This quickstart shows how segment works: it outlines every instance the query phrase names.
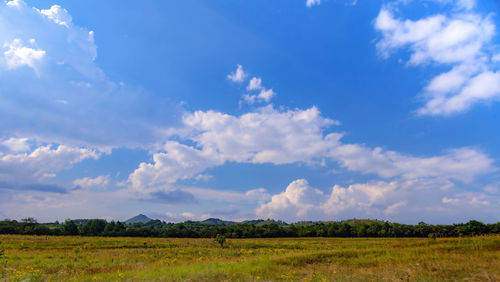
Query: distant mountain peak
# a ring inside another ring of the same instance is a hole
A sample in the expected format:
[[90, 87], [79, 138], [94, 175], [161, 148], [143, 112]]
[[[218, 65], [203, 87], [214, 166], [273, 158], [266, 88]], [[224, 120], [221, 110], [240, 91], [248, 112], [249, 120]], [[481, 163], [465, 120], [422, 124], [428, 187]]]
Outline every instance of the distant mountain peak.
[[143, 214], [139, 214], [139, 215], [133, 217], [125, 221], [125, 223], [146, 223], [152, 220], [152, 219]]

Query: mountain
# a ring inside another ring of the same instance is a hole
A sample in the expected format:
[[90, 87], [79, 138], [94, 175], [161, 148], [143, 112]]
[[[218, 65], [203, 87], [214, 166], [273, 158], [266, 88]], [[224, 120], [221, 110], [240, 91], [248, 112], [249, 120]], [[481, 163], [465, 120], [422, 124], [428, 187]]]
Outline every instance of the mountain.
[[142, 214], [140, 214], [127, 220], [123, 223], [129, 224], [134, 223], [146, 223], [152, 220], [152, 219]]
[[200, 223], [204, 224], [219, 225], [234, 225], [238, 223], [231, 221], [226, 221], [216, 218], [209, 218], [207, 219], [200, 222]]

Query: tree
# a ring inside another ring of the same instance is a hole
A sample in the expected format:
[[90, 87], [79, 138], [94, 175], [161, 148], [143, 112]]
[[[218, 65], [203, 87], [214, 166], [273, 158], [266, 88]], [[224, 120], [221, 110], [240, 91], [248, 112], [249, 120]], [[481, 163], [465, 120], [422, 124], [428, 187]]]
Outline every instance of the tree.
[[101, 219], [92, 219], [82, 226], [81, 227], [81, 232], [83, 235], [87, 235], [96, 236], [101, 235], [104, 230], [106, 225], [107, 225], [106, 221]]
[[218, 234], [217, 234], [214, 240], [219, 244], [220, 244], [221, 248], [223, 248], [226, 241], [226, 237], [224, 235]]
[[77, 225], [73, 222], [75, 221], [70, 220], [66, 220], [64, 224], [63, 225], [63, 231], [65, 235], [78, 235], [78, 230]]
[[29, 218], [25, 218], [21, 220], [22, 224], [22, 228], [25, 234], [34, 234], [34, 229], [38, 224], [38, 223], [35, 218], [30, 217]]

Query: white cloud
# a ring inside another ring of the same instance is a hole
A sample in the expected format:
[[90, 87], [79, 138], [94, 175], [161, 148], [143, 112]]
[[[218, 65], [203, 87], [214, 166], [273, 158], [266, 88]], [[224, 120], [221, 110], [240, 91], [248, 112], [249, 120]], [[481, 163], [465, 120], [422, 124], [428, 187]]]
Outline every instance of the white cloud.
[[255, 163], [290, 164], [295, 163], [320, 164], [326, 160], [332, 160], [348, 170], [377, 175], [384, 178], [395, 178], [412, 179], [424, 177], [435, 177], [468, 182], [473, 181], [476, 176], [496, 171], [491, 158], [476, 149], [468, 148], [450, 149], [440, 156], [424, 157], [411, 156], [380, 148], [370, 148], [360, 144], [346, 144], [341, 141], [343, 134], [337, 133], [324, 134], [325, 129], [340, 122], [322, 117], [316, 106], [306, 110], [276, 110], [270, 105], [239, 116], [234, 116], [213, 111], [199, 111], [185, 115], [183, 119], [183, 127], [170, 132], [194, 145], [183, 144], [176, 141], [167, 141], [162, 151], [154, 154], [152, 163], [142, 163], [129, 177], [129, 181], [136, 188], [175, 182], [181, 179], [195, 178], [209, 168], [216, 167], [228, 162], [243, 163]]
[[28, 143], [28, 138], [16, 138], [12, 137], [0, 143], [4, 146], [11, 152], [23, 152], [28, 151], [30, 147]]
[[315, 5], [320, 5], [321, 1], [322, 0], [307, 0], [306, 2], [306, 6], [309, 7], [311, 7]]
[[408, 179], [423, 177], [444, 177], [466, 182], [470, 182], [478, 175], [497, 171], [493, 164], [493, 160], [483, 153], [470, 148], [461, 148], [449, 150], [445, 155], [424, 158], [404, 155], [393, 151], [385, 151], [380, 148], [371, 149], [362, 145], [354, 144], [337, 145], [330, 153], [332, 158], [340, 162], [341, 165], [352, 171], [359, 171], [365, 173], [373, 173], [385, 178], [398, 177], [402, 177]]
[[11, 7], [20, 8], [20, 7], [25, 5], [24, 1], [22, 0], [14, 0], [6, 2], [6, 6]]
[[92, 178], [86, 177], [74, 180], [73, 183], [75, 186], [86, 189], [90, 188], [101, 187], [105, 187], [109, 185], [110, 181], [110, 176], [108, 175], [103, 175]]
[[267, 203], [264, 203], [257, 208], [256, 211], [257, 216], [264, 218], [270, 218], [286, 220], [306, 219], [313, 218], [313, 214], [318, 213], [318, 206], [325, 199], [323, 192], [310, 186], [306, 179], [298, 179], [289, 184], [285, 191], [279, 194], [272, 196], [271, 201]]
[[254, 103], [259, 101], [263, 101], [268, 103], [275, 95], [275, 92], [271, 89], [262, 89], [258, 95], [254, 95], [246, 94], [243, 95], [243, 99], [246, 103], [250, 104], [254, 104]]
[[129, 175], [129, 180], [135, 188], [143, 188], [151, 185], [167, 183], [173, 183], [181, 179], [186, 179], [195, 177], [208, 168], [219, 165], [223, 163], [222, 159], [218, 160], [218, 157], [209, 150], [200, 150], [174, 141], [170, 141], [165, 144], [164, 149], [166, 152], [160, 152], [153, 155], [154, 164], [141, 162], [139, 166], [134, 172]]
[[58, 5], [53, 5], [50, 9], [46, 9], [38, 10], [40, 13], [46, 16], [51, 20], [58, 24], [68, 27], [71, 23], [72, 22], [72, 18], [67, 11], [67, 10]]
[[[97, 48], [95, 45], [93, 36], [94, 32], [84, 28], [73, 25], [71, 17], [67, 10], [57, 5], [53, 5], [50, 9], [41, 10], [34, 7], [32, 8], [26, 5], [22, 0], [12, 2], [7, 2], [5, 6], [0, 5], [0, 16], [3, 26], [1, 27], [0, 42], [10, 48], [11, 68], [17, 67], [21, 65], [27, 65], [33, 68], [38, 61], [45, 57], [49, 60], [49, 65], [57, 63], [65, 65], [89, 78], [102, 80], [104, 77], [102, 70], [95, 65], [94, 61], [97, 55]], [[23, 41], [30, 41], [33, 46], [35, 41], [40, 48], [31, 48], [22, 44]], [[10, 9], [15, 6], [17, 9]]]
[[272, 89], [267, 89], [262, 86], [262, 80], [261, 78], [253, 77], [250, 81], [246, 88], [248, 92], [249, 91], [253, 91], [253, 92], [257, 91], [260, 93], [256, 94], [245, 94], [242, 96], [244, 101], [249, 104], [253, 104], [256, 102], [264, 102], [268, 103], [276, 94]]
[[[37, 67], [44, 57], [46, 53], [44, 50], [31, 48], [24, 45], [23, 44], [21, 39], [16, 38], [12, 42], [3, 44], [4, 49], [8, 49], [3, 53], [4, 57], [6, 68], [10, 70], [18, 68], [23, 66], [27, 66], [37, 71]], [[34, 39], [30, 42], [34, 45]]]
[[200, 111], [185, 115], [183, 119], [184, 127], [174, 132], [184, 138], [196, 142], [198, 146], [187, 146], [174, 141], [167, 141], [163, 151], [153, 155], [154, 164], [141, 163], [138, 169], [130, 175], [129, 180], [137, 187], [159, 183], [172, 183], [180, 179], [192, 178], [201, 173], [208, 168], [221, 165], [227, 162], [266, 163], [281, 164], [299, 162], [317, 162], [316, 158], [320, 158], [340, 135], [336, 134], [323, 137], [321, 132], [324, 127], [339, 123], [321, 116], [316, 107], [305, 110], [299, 110], [277, 111], [272, 106], [268, 106], [240, 116], [233, 116], [213, 111], [204, 112]]
[[46, 145], [39, 147], [28, 153], [13, 153], [11, 154], [0, 152], [0, 181], [15, 184], [30, 184], [39, 182], [48, 177], [53, 177], [55, 173], [64, 169], [69, 169], [75, 164], [89, 158], [95, 159], [99, 158], [100, 154], [92, 149], [69, 147], [64, 145], [60, 145], [54, 148], [50, 145]]
[[[0, 85], [2, 85], [2, 103], [0, 103], [0, 118], [3, 122], [0, 131], [0, 139], [14, 135], [25, 136], [49, 143], [65, 144], [69, 146], [99, 148], [100, 151], [109, 151], [114, 147], [148, 148], [159, 139], [165, 140], [162, 129], [177, 121], [180, 114], [180, 106], [170, 101], [160, 101], [152, 94], [141, 88], [110, 81], [96, 63], [97, 47], [94, 41], [94, 32], [84, 27], [78, 26], [72, 21], [69, 11], [56, 5], [44, 10], [29, 6], [21, 0], [0, 3]], [[35, 69], [34, 76], [28, 71]], [[144, 111], [145, 107], [151, 110]]]
[[247, 75], [245, 71], [243, 69], [242, 65], [238, 64], [237, 67], [236, 71], [228, 75], [227, 74], [227, 79], [228, 79], [234, 82], [238, 82], [240, 83], [244, 81]]
[[263, 88], [262, 85], [262, 80], [261, 78], [253, 77], [250, 81], [246, 89], [250, 91], [251, 90], [261, 90]]
[[383, 37], [377, 44], [377, 48], [383, 55], [388, 56], [393, 50], [407, 45], [411, 49], [412, 53], [409, 63], [417, 65], [431, 61], [439, 63], [461, 63], [468, 60], [473, 60], [481, 55], [481, 48], [491, 40], [495, 30], [495, 26], [489, 17], [482, 17], [476, 14], [462, 14], [451, 17], [441, 14], [431, 16], [414, 21], [410, 20], [402, 20], [395, 18], [392, 12], [386, 8], [382, 8], [375, 22], [375, 26], [378, 31], [382, 32]]
[[[435, 222], [451, 216], [468, 219], [475, 214], [483, 214], [487, 211], [483, 209], [486, 205], [492, 208], [486, 212], [493, 214], [499, 210], [490, 204], [490, 200], [496, 200], [481, 193], [461, 192], [449, 181], [437, 178], [422, 178], [411, 180], [397, 179], [391, 182], [381, 181], [374, 181], [350, 185], [346, 188], [336, 185], [331, 189], [329, 193], [325, 193], [309, 185], [307, 181], [303, 179], [296, 180], [289, 184], [285, 191], [272, 196], [270, 200], [259, 205], [256, 209], [256, 216], [263, 218], [270, 218], [281, 219], [291, 222], [302, 220], [309, 220], [313, 218], [321, 220], [335, 220], [346, 219], [354, 217], [412, 221], [416, 222], [426, 219], [431, 219]], [[472, 209], [462, 209], [465, 204]]]
[[[421, 114], [430, 114], [432, 115], [443, 114], [447, 115], [452, 113], [464, 111], [470, 108], [475, 103], [479, 101], [486, 101], [500, 98], [500, 73], [498, 72], [485, 71], [473, 77], [468, 78], [464, 86], [454, 95], [450, 97], [439, 95], [435, 95], [432, 99], [427, 102], [426, 106], [418, 111]], [[460, 83], [463, 78], [458, 78], [454, 82]], [[450, 86], [451, 91], [453, 86]]]
[[[484, 16], [472, 11], [475, 6], [475, 1], [465, 0], [453, 2], [457, 10], [448, 15], [443, 13], [422, 18], [417, 20], [399, 19], [394, 16], [393, 11], [389, 6], [383, 7], [375, 21], [375, 28], [382, 33], [382, 39], [377, 42], [377, 49], [383, 57], [387, 57], [395, 50], [406, 47], [410, 50], [411, 56], [408, 62], [409, 65], [421, 65], [429, 63], [434, 63], [453, 67], [450, 71], [438, 75], [425, 87], [423, 95], [426, 101], [425, 105], [416, 112], [420, 115], [448, 115], [463, 112], [467, 110], [476, 103], [497, 100], [500, 96], [500, 81], [499, 76], [488, 62], [495, 61], [495, 56], [491, 53], [492, 41], [496, 27], [490, 16]], [[491, 84], [491, 87], [483, 87], [485, 83]], [[444, 4], [451, 1], [439, 1]]]

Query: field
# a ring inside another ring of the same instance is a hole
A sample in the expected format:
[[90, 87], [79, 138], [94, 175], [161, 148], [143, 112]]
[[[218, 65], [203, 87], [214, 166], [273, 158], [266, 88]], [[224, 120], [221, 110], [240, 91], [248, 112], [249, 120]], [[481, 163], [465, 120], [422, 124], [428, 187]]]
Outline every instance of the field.
[[228, 240], [224, 249], [209, 239], [128, 238], [78, 237], [57, 237], [10, 235], [2, 235], [0, 248], [4, 253], [0, 260], [0, 280], [14, 281], [67, 280], [130, 280], [179, 280], [212, 281], [232, 280], [249, 281], [265, 280], [314, 281], [350, 281], [354, 280], [419, 281], [465, 280], [482, 281], [500, 281], [500, 236], [487, 236], [460, 238], [416, 239], [384, 238], [305, 238], [241, 239]]

